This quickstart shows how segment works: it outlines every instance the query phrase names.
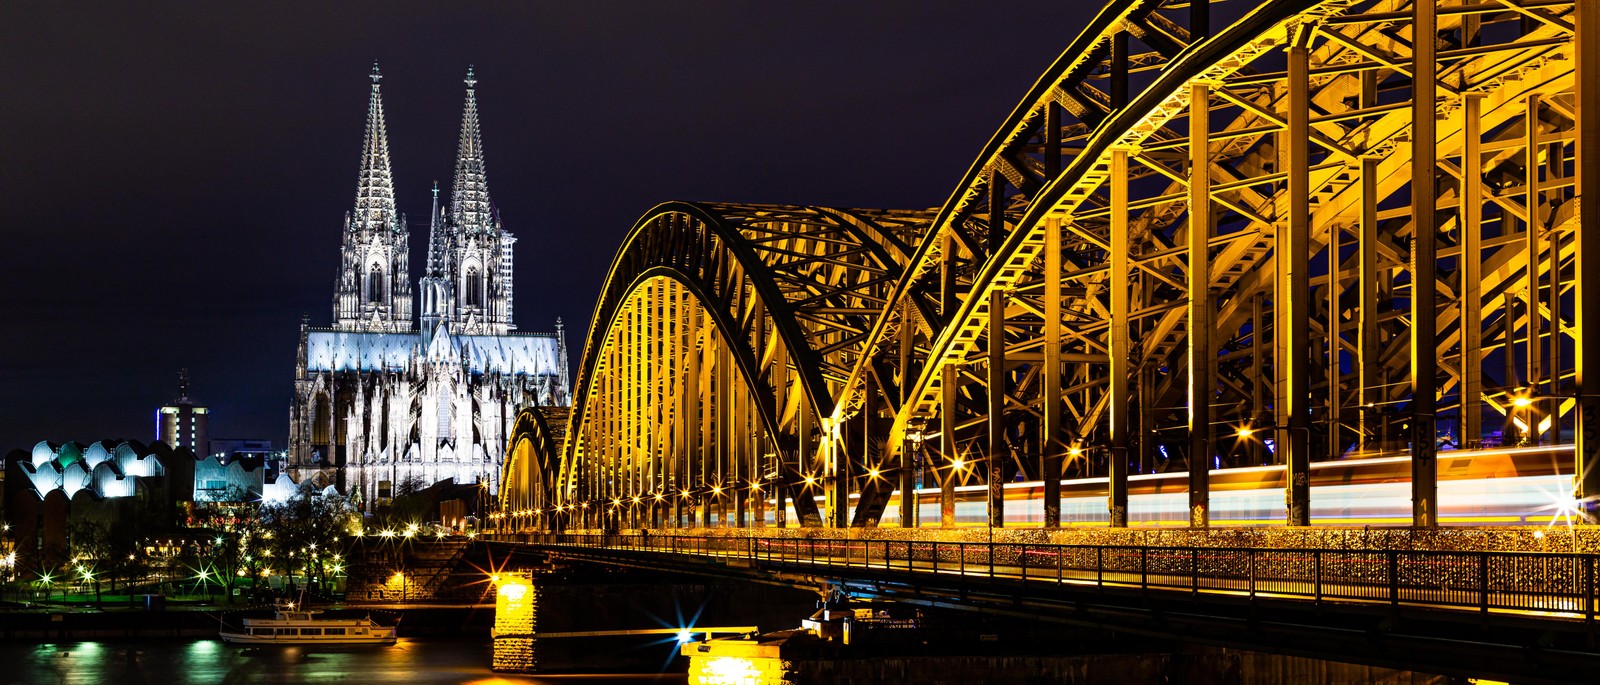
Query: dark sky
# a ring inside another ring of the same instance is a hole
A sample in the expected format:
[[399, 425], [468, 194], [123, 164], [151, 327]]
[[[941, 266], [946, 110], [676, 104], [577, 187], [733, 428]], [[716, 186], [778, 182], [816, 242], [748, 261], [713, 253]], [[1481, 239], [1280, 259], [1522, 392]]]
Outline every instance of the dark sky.
[[0, 4], [0, 194], [0, 452], [47, 440], [152, 439], [154, 408], [175, 397], [178, 368], [190, 368], [195, 398], [212, 408], [212, 437], [286, 438], [298, 321], [329, 324], [342, 218], [353, 202], [371, 62], [380, 60], [393, 166], [401, 209], [411, 217], [413, 278], [425, 251], [430, 182], [450, 187], [467, 64], [476, 64], [490, 190], [508, 229], [516, 233], [516, 317], [522, 330], [548, 330], [561, 315], [576, 356], [609, 260], [636, 218], [654, 204], [671, 199], [888, 207], [937, 207], [1025, 91], [1097, 9], [1092, 3], [995, 0], [876, 2], [315, 2], [84, 3], [18, 0]]

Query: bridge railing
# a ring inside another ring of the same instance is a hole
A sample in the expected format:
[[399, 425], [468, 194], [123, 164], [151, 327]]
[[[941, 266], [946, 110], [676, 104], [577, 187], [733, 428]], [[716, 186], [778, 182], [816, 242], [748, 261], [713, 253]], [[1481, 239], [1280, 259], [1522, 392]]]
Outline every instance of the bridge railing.
[[1068, 544], [610, 534], [499, 535], [502, 540], [546, 545], [738, 559], [765, 566], [805, 566], [880, 572], [974, 576], [1039, 583], [1275, 598], [1388, 604], [1480, 611], [1535, 613], [1595, 621], [1598, 555], [1526, 552], [1302, 549], [1072, 545]]

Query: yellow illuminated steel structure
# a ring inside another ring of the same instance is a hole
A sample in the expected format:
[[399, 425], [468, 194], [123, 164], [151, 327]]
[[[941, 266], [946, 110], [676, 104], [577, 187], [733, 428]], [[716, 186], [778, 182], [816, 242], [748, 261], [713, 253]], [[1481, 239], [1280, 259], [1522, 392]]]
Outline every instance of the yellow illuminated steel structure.
[[[1600, 352], [1582, 328], [1600, 316], [1600, 277], [1578, 267], [1600, 251], [1600, 215], [1585, 217], [1577, 202], [1600, 178], [1600, 135], [1598, 0], [1422, 3], [1289, 0], [1229, 4], [1110, 2], [1027, 93], [939, 209], [923, 212], [671, 203], [642, 217], [615, 260], [592, 322], [565, 439], [508, 461], [535, 459], [552, 477], [518, 480], [541, 495], [508, 494], [520, 506], [550, 512], [540, 526], [633, 527], [760, 524], [771, 501], [780, 524], [792, 506], [802, 525], [875, 526], [895, 491], [977, 480], [990, 486], [990, 525], [1004, 524], [1001, 484], [1020, 478], [1046, 482], [1045, 526], [1061, 525], [1051, 492], [1057, 476], [1106, 476], [1111, 525], [1126, 525], [1129, 472], [1190, 471], [1190, 524], [1205, 527], [1212, 465], [1286, 464], [1287, 525], [1309, 524], [1311, 461], [1411, 454], [1414, 523], [1437, 524], [1436, 452], [1440, 445], [1576, 442], [1576, 495], [1600, 496], [1600, 473], [1590, 468], [1600, 440], [1600, 391], [1583, 370]], [[901, 525], [920, 525], [911, 499], [901, 498]]]

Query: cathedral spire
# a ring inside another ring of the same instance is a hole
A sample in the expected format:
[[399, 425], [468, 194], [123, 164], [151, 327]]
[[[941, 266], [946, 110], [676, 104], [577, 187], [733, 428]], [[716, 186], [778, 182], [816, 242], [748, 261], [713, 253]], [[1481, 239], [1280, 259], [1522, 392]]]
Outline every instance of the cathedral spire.
[[436, 180], [432, 187], [433, 202], [430, 217], [429, 241], [424, 272], [419, 282], [423, 299], [421, 319], [425, 342], [430, 339], [434, 331], [443, 320], [447, 319], [452, 305], [451, 245], [448, 222], [439, 205], [439, 188]]
[[380, 86], [381, 74], [376, 60], [370, 73], [371, 89], [355, 208], [355, 226], [390, 226], [396, 214], [394, 191]]
[[375, 62], [370, 75], [370, 95], [355, 206], [347, 216], [341, 251], [341, 264], [334, 300], [334, 325], [342, 330], [404, 331], [413, 328], [411, 284], [407, 273], [409, 264], [408, 233], [405, 220], [396, 207], [380, 84], [382, 76]]
[[473, 69], [470, 65], [464, 82], [467, 88], [458, 149], [458, 155], [452, 197], [451, 223], [460, 231], [467, 233], [484, 233], [492, 230], [491, 206], [487, 188], [485, 168], [475, 91], [476, 79]]
[[439, 205], [439, 191], [438, 182], [434, 180], [432, 190], [432, 209], [430, 213], [430, 237], [426, 259], [424, 278], [442, 278], [446, 276], [447, 261], [449, 256], [448, 236], [445, 219], [441, 213]]

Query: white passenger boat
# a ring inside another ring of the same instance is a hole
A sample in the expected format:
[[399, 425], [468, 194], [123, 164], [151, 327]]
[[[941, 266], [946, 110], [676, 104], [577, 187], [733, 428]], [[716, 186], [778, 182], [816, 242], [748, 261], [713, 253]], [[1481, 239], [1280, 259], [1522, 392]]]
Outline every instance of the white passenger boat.
[[274, 618], [242, 618], [242, 630], [225, 625], [218, 633], [224, 642], [243, 644], [314, 645], [393, 645], [396, 641], [396, 627], [380, 625], [368, 616], [361, 618], [327, 618], [318, 616], [320, 611], [296, 609], [294, 603], [275, 607]]

